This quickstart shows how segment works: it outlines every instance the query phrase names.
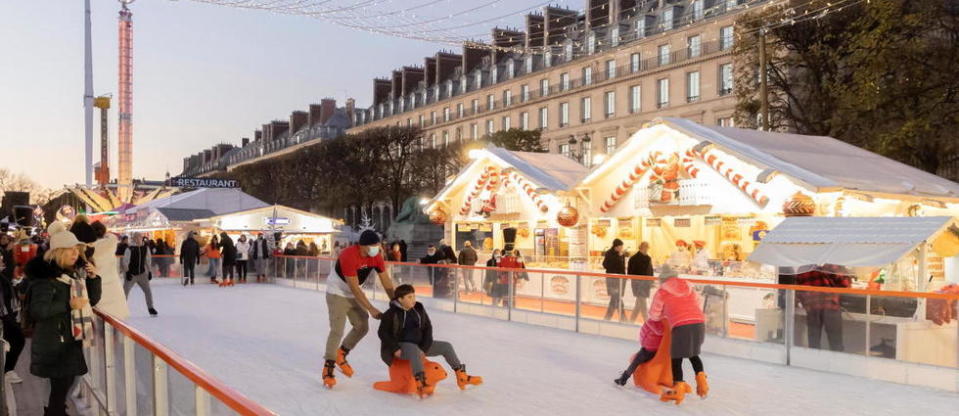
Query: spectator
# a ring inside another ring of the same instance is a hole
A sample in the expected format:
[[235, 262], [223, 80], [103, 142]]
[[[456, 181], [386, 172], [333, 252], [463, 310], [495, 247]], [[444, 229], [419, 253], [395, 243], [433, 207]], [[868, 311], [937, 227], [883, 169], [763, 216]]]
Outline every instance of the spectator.
[[125, 253], [127, 248], [129, 245], [129, 238], [127, 235], [123, 235], [120, 239], [120, 241], [118, 245], [117, 244], [116, 254], [117, 256], [121, 256]]
[[460, 253], [458, 261], [459, 265], [470, 267], [468, 268], [461, 269], [461, 275], [464, 282], [464, 288], [467, 293], [478, 291], [473, 278], [474, 271], [471, 267], [475, 266], [478, 261], [478, 257], [476, 251], [474, 250], [470, 241], [466, 241], [463, 248]]
[[[92, 338], [92, 328], [85, 320], [92, 316], [91, 306], [97, 305], [101, 296], [101, 282], [95, 266], [87, 261], [82, 272], [78, 267], [80, 256], [81, 242], [60, 223], [54, 223], [50, 228], [50, 246], [43, 258], [36, 258], [28, 264], [26, 270], [27, 278], [30, 282], [26, 297], [27, 322], [33, 329], [30, 372], [35, 376], [50, 379], [48, 406], [44, 411], [44, 415], [65, 416], [66, 397], [77, 376], [85, 375], [88, 371], [83, 350]], [[73, 296], [76, 292], [87, 296]]]
[[187, 284], [192, 285], [195, 283], [195, 268], [200, 260], [200, 247], [198, 242], [195, 237], [195, 233], [191, 230], [181, 244], [179, 257], [183, 273], [183, 285], [186, 286]]
[[[610, 299], [604, 320], [611, 320], [618, 310], [621, 322], [626, 320], [622, 298], [624, 283], [624, 279], [612, 277], [606, 277], [606, 284], [607, 293]], [[623, 255], [624, 243], [618, 238], [613, 241], [612, 247], [605, 252], [603, 264], [606, 274], [626, 274], [625, 265], [625, 260]]]
[[251, 247], [250, 243], [249, 243], [245, 234], [240, 236], [236, 245], [237, 256], [236, 265], [237, 278], [240, 283], [246, 283], [247, 270]]
[[[501, 271], [498, 276], [498, 280], [496, 285], [494, 285], [494, 297], [502, 300], [504, 307], [509, 307], [513, 300], [510, 291], [512, 286], [514, 295], [518, 280], [525, 277], [528, 280], [525, 272]], [[516, 269], [523, 269], [525, 266], [518, 250], [502, 250], [507, 254], [500, 259], [498, 267]]]
[[[483, 286], [488, 296], [492, 298], [492, 304], [495, 305], [501, 301], [498, 296], [494, 295], [494, 290], [498, 281], [498, 272], [494, 270], [486, 270], [485, 273]], [[499, 267], [499, 263], [501, 259], [501, 253], [499, 249], [494, 249], [491, 254], [491, 256], [486, 263], [486, 267], [494, 268]]]
[[[835, 351], [843, 351], [842, 319], [840, 305], [839, 294], [804, 291], [797, 291], [797, 297], [806, 312], [807, 336], [809, 348], [821, 349], [821, 337], [824, 329], [828, 339], [830, 350]], [[844, 273], [841, 266], [830, 265], [826, 264], [820, 269], [815, 269], [796, 275], [796, 284], [819, 287], [828, 287], [847, 288], [852, 285], [849, 276]]]
[[288, 256], [283, 259], [285, 263], [285, 277], [292, 279], [294, 278], [293, 273], [294, 275], [295, 266], [294, 259], [289, 257], [296, 255], [296, 249], [292, 242], [288, 242], [285, 247], [283, 252], [284, 256]]
[[17, 314], [12, 301], [16, 294], [9, 272], [15, 268], [14, 264], [5, 262], [4, 256], [0, 256], [0, 292], [0, 321], [3, 329], [2, 334], [5, 341], [9, 344], [10, 348], [5, 357], [4, 380], [9, 383], [21, 383], [22, 379], [14, 371], [20, 354], [25, 344], [24, 336], [17, 318]]
[[[429, 278], [433, 291], [433, 298], [443, 298], [448, 297], [451, 291], [448, 276], [448, 269], [441, 267], [428, 267]], [[420, 259], [420, 263], [430, 265], [449, 264], [448, 255], [437, 249], [435, 245], [429, 245], [427, 249], [427, 255]]]
[[389, 251], [388, 256], [389, 261], [398, 262], [402, 262], [402, 253], [400, 244], [398, 242], [394, 242], [391, 246], [391, 250]]
[[251, 258], [253, 262], [256, 275], [257, 282], [266, 281], [266, 272], [267, 266], [270, 256], [270, 251], [269, 242], [264, 238], [263, 233], [258, 233], [257, 238], [253, 243], [251, 251]]
[[402, 255], [402, 261], [407, 263], [408, 259], [408, 254], [407, 249], [408, 251], [407, 243], [402, 238], [399, 243], [400, 244], [400, 248]]
[[[637, 316], [641, 315], [646, 322], [647, 318], [647, 300], [649, 297], [652, 284], [652, 280], [647, 280], [631, 279], [631, 286], [632, 292], [635, 299], [635, 304], [630, 319], [631, 323], [636, 321]], [[650, 277], [654, 276], [654, 272], [651, 259], [648, 253], [649, 247], [649, 243], [644, 241], [640, 245], [637, 253], [628, 260], [627, 274], [637, 276], [645, 276]]]

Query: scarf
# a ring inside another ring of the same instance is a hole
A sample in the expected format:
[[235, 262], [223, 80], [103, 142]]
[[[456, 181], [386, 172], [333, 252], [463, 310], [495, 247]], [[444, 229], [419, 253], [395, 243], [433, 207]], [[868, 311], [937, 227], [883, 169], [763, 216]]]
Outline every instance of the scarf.
[[[93, 315], [92, 307], [88, 304], [79, 309], [71, 309], [71, 332], [75, 340], [82, 341], [84, 349], [93, 346], [94, 341], [93, 322]], [[80, 298], [89, 299], [85, 282], [85, 279], [73, 278], [65, 274], [56, 280], [70, 285], [70, 294], [71, 298]]]

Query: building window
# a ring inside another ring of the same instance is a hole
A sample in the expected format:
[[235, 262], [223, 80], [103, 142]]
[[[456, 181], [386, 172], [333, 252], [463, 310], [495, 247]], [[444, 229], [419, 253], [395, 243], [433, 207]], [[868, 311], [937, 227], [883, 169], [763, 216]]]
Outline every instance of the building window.
[[419, 127], [421, 127], [421, 128], [425, 126], [424, 115], [420, 114], [422, 115], [419, 115]]
[[696, 35], [687, 38], [687, 54], [689, 58], [693, 58], [701, 56], [701, 35]]
[[630, 71], [633, 73], [639, 72], [641, 63], [641, 57], [640, 53], [632, 53], [630, 56]]
[[560, 154], [566, 157], [571, 157], [570, 146], [569, 144], [562, 144], [559, 146], [559, 150]]
[[703, 20], [704, 16], [703, 0], [694, 0], [691, 5], [692, 7], [692, 17], [693, 21]]
[[493, 65], [491, 71], [490, 84], [494, 84], [499, 82], [499, 76], [498, 65]]
[[453, 82], [450, 80], [449, 79], [446, 83], [447, 87], [447, 97], [452, 97], [454, 89], [453, 88]]
[[605, 62], [606, 72], [605, 70], [607, 79], [612, 79], [616, 77], [616, 65], [615, 60], [608, 60]]
[[455, 130], [455, 135], [454, 139], [457, 141], [461, 141], [462, 139], [462, 127], [457, 127]]
[[533, 57], [532, 55], [528, 55], [525, 60], [525, 73], [529, 73], [533, 72]]
[[462, 76], [460, 80], [460, 92], [462, 93], [466, 93], [467, 91], [467, 78], [466, 76]]
[[470, 127], [471, 131], [471, 137], [474, 141], [475, 140], [479, 138], [478, 124], [476, 123], [471, 123]]
[[590, 85], [592, 82], [592, 67], [588, 66], [582, 69], [583, 86], [584, 85]]
[[520, 128], [523, 130], [529, 130], [529, 116], [528, 112], [522, 112], [520, 115]]
[[610, 41], [612, 46], [614, 47], [619, 45], [620, 41], [620, 29], [619, 25], [614, 25], [611, 30], [610, 33]]
[[430, 125], [435, 125], [436, 123], [436, 115], [435, 111], [431, 111], [430, 114]]
[[505, 116], [501, 118], [502, 126], [502, 130], [505, 131], [510, 129], [511, 127], [511, 120], [509, 116]]
[[581, 100], [581, 120], [584, 124], [591, 120], [591, 97], [583, 97]]
[[475, 114], [479, 112], [479, 101], [478, 99], [474, 99], [471, 101], [472, 113]]
[[544, 130], [548, 128], [548, 108], [546, 107], [541, 107], [539, 110], [539, 123], [540, 129]]
[[646, 23], [646, 19], [641, 14], [638, 20], [637, 18], [636, 27], [637, 38], [642, 38], [646, 37], [647, 32]]
[[719, 44], [720, 50], [727, 50], [732, 48], [734, 40], [733, 26], [725, 26], [720, 29], [720, 35]]
[[514, 77], [515, 73], [515, 68], [514, 61], [510, 59], [507, 63], [507, 72], [506, 76], [508, 80]]
[[569, 107], [568, 102], [564, 102], [559, 104], [559, 124], [560, 128], [568, 126], [569, 122]]
[[430, 137], [431, 148], [437, 148], [436, 134], [431, 134]]
[[448, 146], [450, 144], [449, 140], [449, 136], [448, 131], [444, 130], [442, 134], [444, 146]]
[[664, 78], [659, 80], [658, 81], [657, 108], [662, 108], [668, 106], [669, 102], [669, 78]]
[[605, 151], [607, 155], [609, 155], [615, 152], [617, 146], [617, 142], [616, 137], [606, 137], [605, 140]]
[[493, 110], [495, 107], [495, 97], [493, 94], [489, 94], [488, 96], [487, 94], [487, 110]]
[[408, 118], [407, 121], [407, 127], [412, 127], [413, 124], [412, 119]]
[[570, 78], [568, 73], [561, 73], [560, 76], [561, 91], [566, 91], [570, 89], [570, 85], [569, 82]]
[[568, 62], [572, 60], [573, 58], [573, 47], [572, 43], [568, 41], [564, 46], [564, 60]]
[[658, 59], [660, 67], [661, 66], [670, 64], [670, 48], [669, 44], [668, 44], [658, 46]]
[[738, 5], [738, 0], [725, 0], [725, 6], [727, 11], [728, 11], [734, 8]]
[[634, 85], [630, 87], [630, 104], [629, 102], [630, 109], [630, 113], [637, 113], [641, 111], [641, 90], [639, 85]]
[[482, 88], [482, 71], [477, 71], [475, 72], [474, 81], [475, 89], [479, 89]]
[[697, 102], [700, 98], [700, 73], [697, 71], [693, 72], [686, 73], [687, 89], [686, 87], [687, 95], [687, 102]]
[[724, 117], [722, 118], [718, 118], [717, 120], [717, 124], [722, 127], [735, 127], [733, 117]]
[[527, 84], [523, 84], [522, 86], [521, 84], [521, 102], [525, 102], [529, 100], [529, 88]]
[[444, 122], [449, 122], [451, 118], [450, 108], [449, 107], [445, 107], [443, 110], [443, 114]]
[[494, 132], [494, 120], [490, 119], [486, 121], [486, 131], [487, 135], [492, 135]]
[[661, 16], [662, 18], [662, 24], [663, 30], [671, 30], [673, 27], [674, 15], [672, 7], [667, 7], [663, 12]]
[[511, 90], [507, 90], [503, 91], [503, 98], [504, 106], [508, 106], [512, 105], [512, 94]]
[[733, 70], [731, 62], [720, 66], [719, 71], [719, 76], [720, 80], [719, 85], [719, 95], [724, 96], [732, 93], [733, 87]]
[[547, 97], [549, 94], [549, 80], [547, 79], [541, 79], [540, 82], [540, 97]]
[[607, 118], [613, 117], [615, 114], [615, 105], [616, 107], [615, 98], [615, 91], [607, 91], [604, 98], [605, 116]]
[[596, 38], [595, 33], [590, 33], [587, 38], [587, 53], [590, 54], [594, 54], [595, 52], [596, 42]]
[[458, 103], [457, 106], [457, 117], [459, 118], [463, 118], [465, 114], [464, 109], [464, 107], [462, 103]]

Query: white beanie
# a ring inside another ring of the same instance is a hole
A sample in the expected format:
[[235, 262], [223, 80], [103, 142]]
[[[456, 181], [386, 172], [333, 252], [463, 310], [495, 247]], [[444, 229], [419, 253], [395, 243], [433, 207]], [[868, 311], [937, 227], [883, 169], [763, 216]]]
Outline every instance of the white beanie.
[[62, 248], [72, 248], [82, 244], [73, 233], [68, 231], [63, 223], [59, 221], [56, 221], [48, 227], [47, 231], [50, 236], [50, 242], [49, 249], [52, 250]]

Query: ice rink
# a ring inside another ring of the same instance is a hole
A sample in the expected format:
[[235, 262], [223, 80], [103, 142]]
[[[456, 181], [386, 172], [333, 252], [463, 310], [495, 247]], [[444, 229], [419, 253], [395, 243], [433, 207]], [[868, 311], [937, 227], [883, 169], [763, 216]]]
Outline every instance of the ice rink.
[[[349, 380], [337, 372], [338, 385], [332, 390], [324, 390], [321, 381], [323, 346], [329, 328], [324, 293], [269, 284], [249, 284], [223, 289], [199, 280], [196, 287], [181, 287], [174, 280], [154, 281], [154, 295], [159, 318], [148, 318], [141, 291], [134, 288], [130, 298], [132, 315], [128, 322], [229, 385], [281, 415], [436, 415], [451, 416], [511, 414], [524, 415], [614, 415], [618, 414], [695, 415], [940, 415], [959, 410], [959, 394], [712, 355], [703, 356], [712, 390], [706, 401], [692, 395], [680, 406], [658, 402], [658, 398], [629, 385], [623, 389], [612, 383], [639, 345], [635, 342], [578, 334], [560, 330], [430, 310], [429, 299], [423, 299], [433, 321], [435, 339], [451, 341], [471, 373], [485, 377], [485, 384], [459, 392], [452, 377], [440, 383], [434, 396], [425, 400], [373, 390], [373, 382], [387, 379], [387, 369], [379, 357], [379, 341], [374, 332], [379, 322], [371, 319], [371, 332], [348, 357], [357, 373]], [[383, 310], [384, 302], [375, 302]]]

